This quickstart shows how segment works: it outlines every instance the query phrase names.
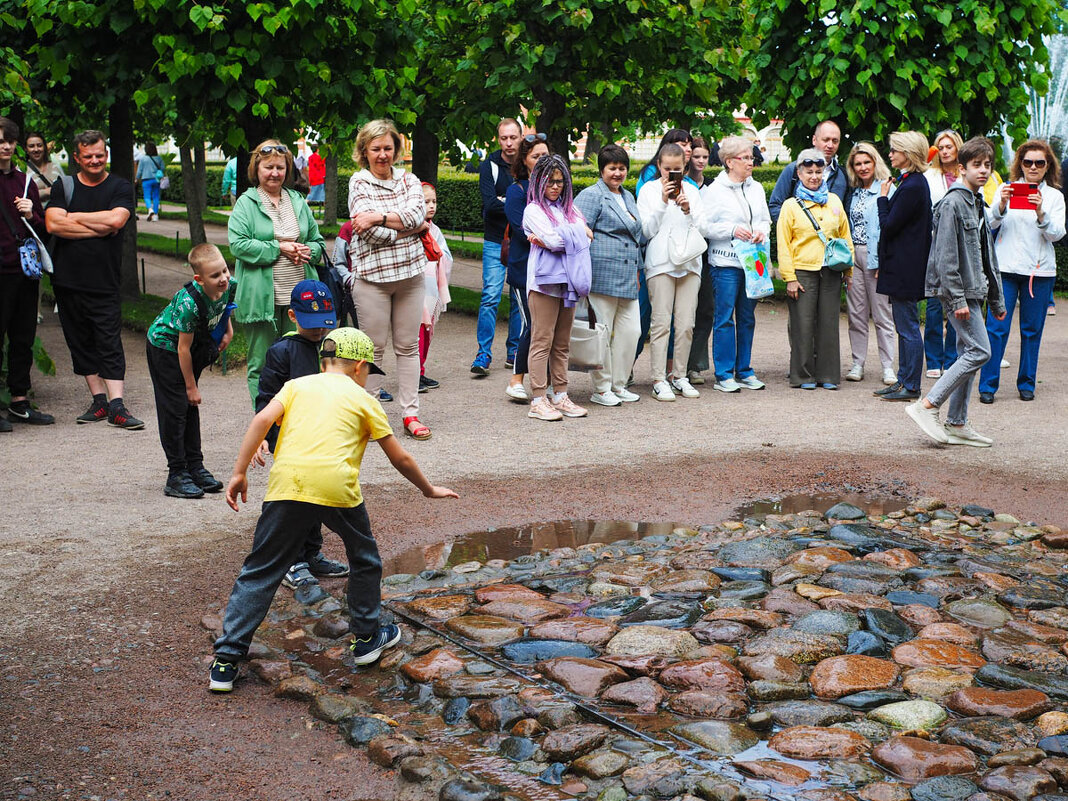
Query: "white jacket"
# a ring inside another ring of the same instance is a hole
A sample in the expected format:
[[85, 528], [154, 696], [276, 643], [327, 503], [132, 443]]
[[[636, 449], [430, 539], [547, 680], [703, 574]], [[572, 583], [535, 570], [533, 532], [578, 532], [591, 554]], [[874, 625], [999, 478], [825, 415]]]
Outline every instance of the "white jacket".
[[996, 199], [987, 212], [988, 221], [995, 235], [995, 248], [1000, 272], [1042, 277], [1056, 277], [1056, 262], [1053, 243], [1065, 235], [1065, 202], [1061, 190], [1048, 186], [1044, 181], [1039, 185], [1045, 222], [1038, 226], [1036, 212], [1032, 210], [1012, 209], [1007, 204], [1005, 215], [1000, 215], [1000, 204]]
[[734, 267], [742, 270], [742, 265], [735, 253], [732, 242], [734, 229], [741, 224], [754, 232], [763, 232], [766, 241], [770, 238], [771, 218], [763, 187], [750, 177], [742, 183], [735, 183], [729, 179], [724, 169], [715, 179], [700, 191], [708, 221], [709, 261], [712, 265]]
[[700, 255], [681, 265], [674, 264], [669, 257], [668, 239], [672, 232], [681, 239], [691, 224], [696, 226], [702, 237], [708, 238], [708, 226], [699, 188], [684, 180], [682, 186], [689, 201], [690, 215], [685, 215], [675, 202], [665, 203], [662, 198], [662, 183], [659, 179], [648, 181], [643, 185], [638, 197], [638, 208], [644, 234], [648, 240], [645, 261], [645, 273], [647, 279], [660, 274], [684, 271], [700, 275], [702, 271], [702, 259]]

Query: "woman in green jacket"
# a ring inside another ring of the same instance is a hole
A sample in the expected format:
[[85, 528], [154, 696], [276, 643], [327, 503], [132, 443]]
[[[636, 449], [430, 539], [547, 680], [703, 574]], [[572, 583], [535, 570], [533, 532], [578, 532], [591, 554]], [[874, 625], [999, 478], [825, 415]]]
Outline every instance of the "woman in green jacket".
[[235, 274], [237, 280], [235, 320], [243, 325], [248, 342], [247, 377], [250, 395], [254, 405], [258, 392], [258, 381], [268, 347], [281, 335], [294, 329], [288, 313], [292, 290], [300, 280], [317, 279], [316, 267], [324, 253], [324, 240], [303, 196], [291, 188], [295, 172], [292, 153], [276, 139], [268, 139], [254, 149], [248, 168], [250, 187], [236, 200], [228, 226], [229, 245], [236, 261]]

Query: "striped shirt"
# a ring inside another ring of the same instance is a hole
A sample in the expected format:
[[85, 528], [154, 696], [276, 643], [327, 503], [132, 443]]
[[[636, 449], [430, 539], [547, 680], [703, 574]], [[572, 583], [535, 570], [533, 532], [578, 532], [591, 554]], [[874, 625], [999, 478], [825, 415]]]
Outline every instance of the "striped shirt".
[[[299, 242], [301, 232], [295, 211], [287, 192], [282, 192], [280, 201], [277, 205], [268, 193], [261, 188], [258, 188], [261, 200], [261, 205], [274, 226], [275, 239], [279, 242]], [[276, 306], [289, 306], [293, 289], [305, 276], [305, 266], [296, 264], [284, 255], [280, 255], [273, 265], [274, 302]]]

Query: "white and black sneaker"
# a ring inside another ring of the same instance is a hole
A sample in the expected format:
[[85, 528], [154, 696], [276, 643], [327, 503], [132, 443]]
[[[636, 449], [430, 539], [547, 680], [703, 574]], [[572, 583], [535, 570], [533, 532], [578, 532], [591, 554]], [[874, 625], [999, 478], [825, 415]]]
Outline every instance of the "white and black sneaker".
[[234, 682], [238, 674], [238, 669], [236, 663], [216, 658], [211, 665], [210, 672], [209, 691], [219, 693], [232, 692]]
[[349, 646], [353, 659], [354, 664], [360, 666], [372, 664], [380, 657], [383, 651], [399, 643], [402, 635], [400, 628], [395, 624], [388, 624], [380, 627], [376, 633], [365, 638], [358, 638], [354, 636]]

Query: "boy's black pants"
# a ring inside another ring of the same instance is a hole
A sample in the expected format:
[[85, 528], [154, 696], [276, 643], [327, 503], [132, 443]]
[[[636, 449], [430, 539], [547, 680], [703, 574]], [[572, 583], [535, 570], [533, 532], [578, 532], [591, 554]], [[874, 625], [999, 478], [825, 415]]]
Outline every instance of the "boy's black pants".
[[[147, 359], [154, 392], [160, 440], [171, 472], [193, 470], [203, 466], [203, 457], [201, 442], [199, 408], [189, 403], [177, 353], [169, 351], [147, 343]], [[194, 365], [194, 380], [198, 382], [203, 369]]]

